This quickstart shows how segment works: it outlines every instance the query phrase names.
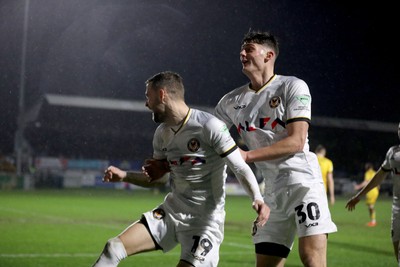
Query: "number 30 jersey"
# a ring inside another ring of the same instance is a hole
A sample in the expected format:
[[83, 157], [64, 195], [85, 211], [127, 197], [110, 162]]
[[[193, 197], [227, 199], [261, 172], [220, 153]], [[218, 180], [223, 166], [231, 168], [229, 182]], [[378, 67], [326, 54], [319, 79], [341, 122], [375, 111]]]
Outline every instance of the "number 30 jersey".
[[[245, 143], [250, 150], [272, 145], [288, 136], [286, 125], [293, 122], [300, 121], [305, 121], [309, 123], [311, 120], [311, 96], [308, 86], [304, 81], [293, 76], [274, 75], [270, 81], [257, 91], [250, 89], [248, 84], [240, 87], [228, 93], [220, 100], [215, 109], [215, 115], [220, 119], [225, 122], [228, 128], [234, 126]], [[278, 179], [288, 177], [284, 183], [291, 184], [303, 182], [307, 179], [313, 180], [318, 179], [322, 180], [319, 169], [317, 159], [315, 154], [309, 151], [308, 136], [302, 152], [286, 157], [274, 160], [255, 162], [255, 165], [261, 170], [264, 177], [274, 177], [271, 179]], [[310, 175], [303, 176], [304, 172]]]

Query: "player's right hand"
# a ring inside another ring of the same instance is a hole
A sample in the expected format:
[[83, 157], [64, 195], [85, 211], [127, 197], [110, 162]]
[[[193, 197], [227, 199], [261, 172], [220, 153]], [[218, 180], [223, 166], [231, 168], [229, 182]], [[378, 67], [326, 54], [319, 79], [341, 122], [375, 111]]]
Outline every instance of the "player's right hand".
[[142, 168], [143, 173], [148, 177], [149, 182], [159, 179], [164, 176], [167, 172], [170, 172], [170, 167], [169, 169], [168, 161], [166, 160], [146, 159], [144, 164]]
[[267, 204], [262, 201], [258, 200], [255, 200], [253, 203], [253, 209], [257, 212], [258, 216], [254, 223], [258, 227], [264, 226], [267, 221], [269, 218], [270, 213], [270, 209]]
[[110, 166], [104, 171], [103, 182], [121, 182], [126, 176], [126, 172], [118, 168], [113, 166]]

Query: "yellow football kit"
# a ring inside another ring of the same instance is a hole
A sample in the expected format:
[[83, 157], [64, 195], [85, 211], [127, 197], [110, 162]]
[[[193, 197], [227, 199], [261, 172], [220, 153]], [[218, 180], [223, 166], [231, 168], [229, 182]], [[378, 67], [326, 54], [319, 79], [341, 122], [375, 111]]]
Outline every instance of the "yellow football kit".
[[331, 160], [325, 157], [319, 156], [318, 157], [318, 161], [321, 169], [323, 181], [324, 182], [325, 190], [328, 191], [328, 187], [327, 180], [328, 173], [333, 172], [333, 164]]

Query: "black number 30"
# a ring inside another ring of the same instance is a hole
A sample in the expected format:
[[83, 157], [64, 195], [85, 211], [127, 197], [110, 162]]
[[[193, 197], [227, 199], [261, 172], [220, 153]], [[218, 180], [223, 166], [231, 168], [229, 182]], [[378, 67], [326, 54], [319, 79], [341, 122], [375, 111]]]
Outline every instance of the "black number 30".
[[298, 205], [300, 206], [295, 207], [295, 210], [299, 219], [299, 224], [304, 223], [307, 218], [307, 217], [312, 220], [318, 220], [320, 217], [320, 211], [317, 203], [313, 202], [312, 202], [308, 204], [307, 203], [306, 209], [304, 204]]

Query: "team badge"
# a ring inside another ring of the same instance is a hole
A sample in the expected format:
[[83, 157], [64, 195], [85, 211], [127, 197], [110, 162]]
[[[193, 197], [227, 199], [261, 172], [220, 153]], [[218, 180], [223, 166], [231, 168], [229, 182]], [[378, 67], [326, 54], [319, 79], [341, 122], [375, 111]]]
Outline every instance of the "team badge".
[[269, 102], [269, 106], [272, 108], [275, 108], [279, 106], [281, 102], [281, 98], [279, 96], [275, 96], [271, 98]]
[[164, 218], [165, 217], [165, 213], [164, 210], [163, 210], [159, 208], [158, 208], [154, 210], [153, 211], [153, 217], [158, 220], [160, 220]]
[[191, 138], [193, 139], [190, 139], [187, 145], [187, 148], [190, 150], [188, 151], [194, 152], [198, 151], [198, 150], [200, 147], [200, 142], [195, 138]]

